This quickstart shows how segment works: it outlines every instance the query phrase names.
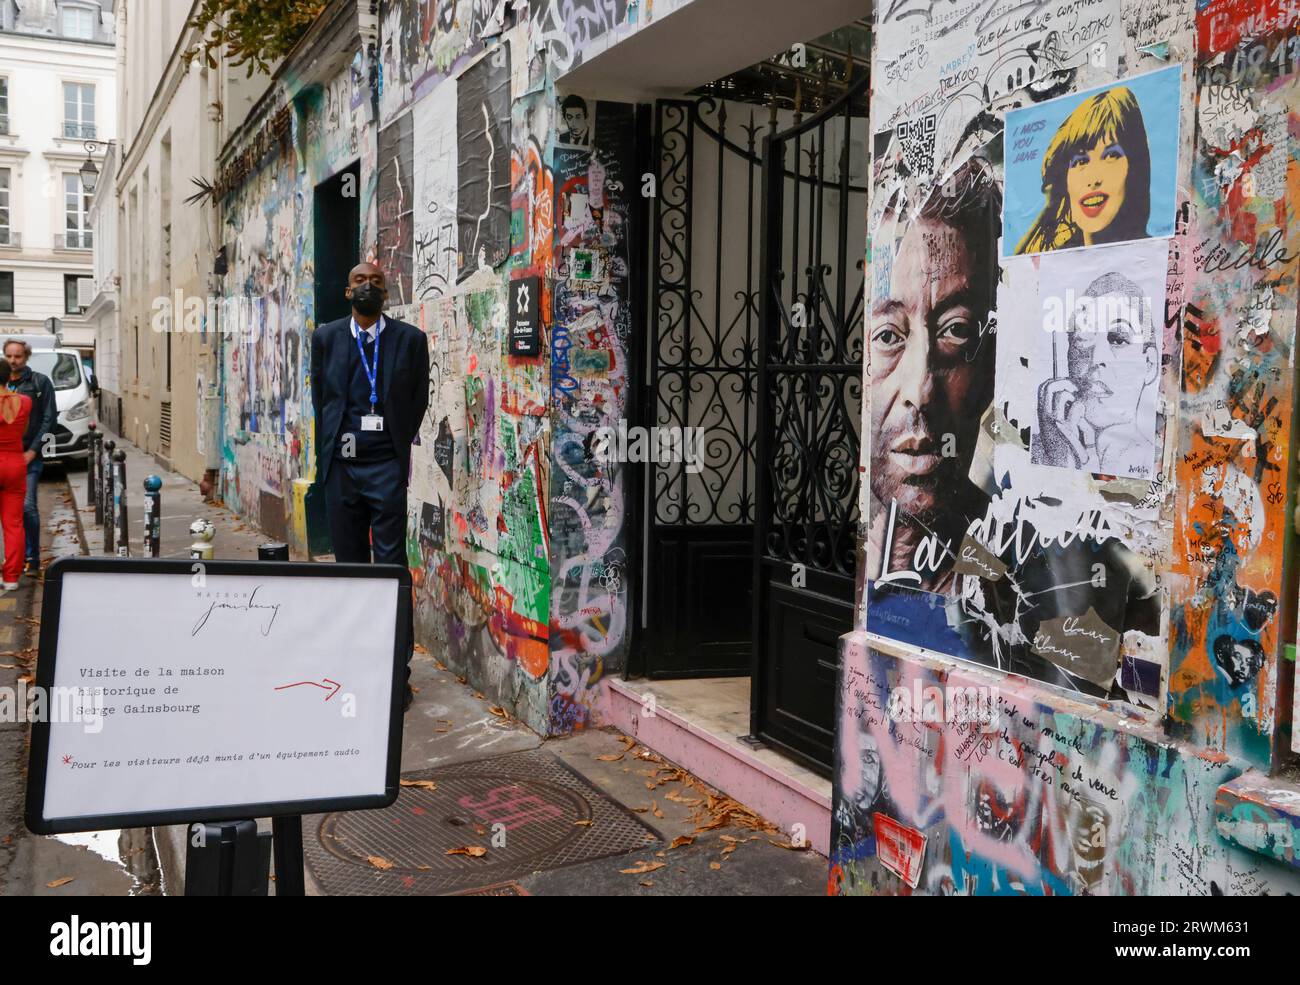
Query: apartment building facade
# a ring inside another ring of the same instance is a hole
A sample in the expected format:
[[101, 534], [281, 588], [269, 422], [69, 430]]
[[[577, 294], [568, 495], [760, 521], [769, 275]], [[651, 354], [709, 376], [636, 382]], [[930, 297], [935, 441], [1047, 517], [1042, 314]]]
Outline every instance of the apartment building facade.
[[120, 2], [116, 3], [121, 71], [118, 84], [122, 137], [112, 192], [118, 233], [120, 301], [112, 384], [121, 406], [120, 432], [167, 466], [198, 481], [211, 465], [216, 444], [218, 328], [213, 317], [214, 269], [220, 254], [220, 225], [208, 199], [200, 194], [202, 183], [212, 179], [231, 104], [246, 113], [248, 98], [242, 93], [260, 84], [222, 63], [216, 68], [184, 58], [199, 38], [190, 24], [196, 5], [192, 0], [161, 0], [143, 5]]
[[101, 165], [104, 151], [116, 133], [115, 23], [108, 3], [52, 0], [5, 0], [0, 6], [0, 331], [28, 333], [61, 330], [65, 342], [90, 357], [94, 350], [94, 330], [84, 311], [89, 302], [95, 244], [89, 213], [91, 197], [80, 174], [88, 160]]

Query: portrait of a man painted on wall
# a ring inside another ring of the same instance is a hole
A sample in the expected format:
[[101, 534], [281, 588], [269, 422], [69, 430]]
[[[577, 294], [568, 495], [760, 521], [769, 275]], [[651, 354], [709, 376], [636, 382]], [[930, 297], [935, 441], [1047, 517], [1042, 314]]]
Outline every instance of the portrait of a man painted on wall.
[[868, 324], [868, 375], [871, 407], [870, 510], [866, 561], [869, 580], [932, 592], [952, 590], [954, 553], [968, 522], [983, 513], [989, 499], [969, 476], [980, 438], [980, 426], [992, 396], [995, 339], [990, 327], [997, 281], [996, 238], [1001, 193], [988, 166], [975, 158], [938, 186], [913, 215], [901, 204], [886, 213], [873, 248], [873, 289]]

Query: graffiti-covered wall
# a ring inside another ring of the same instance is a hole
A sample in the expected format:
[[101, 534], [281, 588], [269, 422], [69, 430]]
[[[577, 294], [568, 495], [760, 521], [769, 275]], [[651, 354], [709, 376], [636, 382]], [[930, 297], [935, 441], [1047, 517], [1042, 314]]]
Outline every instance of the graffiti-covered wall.
[[[390, 280], [390, 312], [423, 328], [430, 346], [430, 404], [414, 451], [408, 506], [408, 555], [416, 587], [416, 637], [441, 661], [507, 711], [543, 734], [548, 732], [550, 574], [547, 492], [550, 464], [549, 376], [543, 346], [549, 320], [553, 193], [549, 152], [551, 95], [544, 61], [530, 44], [526, 22], [508, 18], [502, 4], [393, 2], [383, 9], [381, 123], [378, 139], [380, 219], [377, 258]], [[522, 318], [516, 309], [524, 310], [533, 338], [512, 346], [512, 329]]]
[[603, 463], [591, 444], [599, 427], [616, 427], [627, 415], [633, 323], [629, 261], [631, 201], [640, 191], [640, 179], [632, 173], [635, 115], [630, 104], [590, 101], [571, 93], [561, 101], [554, 160], [556, 212], [554, 323], [551, 342], [551, 388], [555, 441], [551, 486], [552, 546], [552, 728], [566, 732], [599, 719], [601, 678], [625, 666], [629, 636], [628, 547], [626, 469], [616, 463]]
[[222, 318], [221, 492], [226, 503], [271, 534], [306, 549], [306, 522], [303, 493], [314, 477], [313, 416], [308, 387], [310, 335], [315, 326], [314, 190], [317, 184], [353, 163], [361, 162], [361, 180], [351, 193], [358, 196], [361, 216], [367, 216], [374, 197], [374, 153], [370, 130], [370, 90], [359, 53], [350, 65], [327, 83], [295, 86], [288, 76], [266, 107], [247, 124], [251, 135], [224, 156], [222, 175], [231, 187], [223, 202], [223, 239], [229, 253]]
[[830, 890], [841, 894], [1036, 895], [1275, 895], [1300, 891], [1300, 870], [1220, 839], [1214, 803], [1220, 785], [1245, 769], [1244, 761], [1168, 741], [1155, 729], [1038, 687], [937, 661], [889, 656], [855, 640], [844, 648], [836, 798], [833, 822]]
[[379, 167], [380, 230], [377, 255], [402, 306], [393, 309], [425, 329], [431, 345], [431, 404], [413, 464], [409, 551], [417, 582], [417, 630], [446, 664], [541, 733], [570, 731], [591, 721], [602, 675], [621, 666], [626, 648], [624, 489], [613, 469], [595, 464], [589, 441], [594, 428], [619, 420], [627, 397], [627, 341], [630, 328], [627, 251], [633, 107], [568, 95], [558, 101], [552, 79], [574, 50], [536, 11], [501, 12], [502, 5], [403, 3], [385, 7]]
[[[1276, 706], [1284, 674], [1281, 596], [1296, 296], [1293, 140], [1300, 100], [1288, 47], [1300, 26], [1295, 5], [1089, 0], [1025, 4], [988, 0], [942, 5], [919, 1], [878, 7], [875, 16], [872, 194], [868, 225], [870, 319], [866, 375], [871, 441], [864, 443], [862, 629], [845, 647], [836, 789], [837, 888], [845, 890], [987, 892], [1259, 892], [1291, 887], [1270, 870], [1256, 874], [1215, 839], [1211, 809], [1217, 785], [1252, 765], [1267, 768], [1290, 710]], [[925, 672], [918, 646], [1040, 684], [1007, 684], [1018, 710], [994, 733], [975, 737], [950, 722], [899, 725], [875, 691]], [[1123, 810], [1090, 792], [1099, 770], [1103, 789], [1126, 790]], [[1182, 860], [1162, 831], [1172, 830], [1194, 855]], [[869, 652], [871, 634], [899, 657]]]

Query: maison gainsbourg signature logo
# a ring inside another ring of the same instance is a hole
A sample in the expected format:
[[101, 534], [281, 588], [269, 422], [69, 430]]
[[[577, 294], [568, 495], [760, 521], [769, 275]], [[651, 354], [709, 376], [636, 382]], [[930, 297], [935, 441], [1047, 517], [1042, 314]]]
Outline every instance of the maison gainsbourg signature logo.
[[101, 956], [106, 957], [131, 957], [135, 966], [149, 965], [151, 958], [151, 923], [143, 921], [121, 922], [80, 921], [79, 915], [73, 914], [68, 922], [57, 922], [51, 925], [50, 955], [54, 956], [71, 957]]
[[206, 607], [192, 629], [191, 635], [196, 636], [207, 626], [214, 613], [225, 611], [244, 613], [255, 613], [259, 621], [259, 630], [263, 636], [268, 636], [281, 607], [281, 603], [268, 603], [261, 601], [257, 597], [263, 586], [258, 585], [250, 592], [201, 590], [195, 592], [195, 597], [203, 601]]

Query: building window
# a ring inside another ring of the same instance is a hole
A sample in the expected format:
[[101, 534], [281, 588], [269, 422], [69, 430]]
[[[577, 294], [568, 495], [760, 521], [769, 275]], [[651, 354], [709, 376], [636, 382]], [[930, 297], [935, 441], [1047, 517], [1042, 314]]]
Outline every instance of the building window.
[[4, 77], [0, 77], [0, 135], [7, 135], [10, 133], [9, 115], [9, 94], [8, 79]]
[[63, 137], [75, 139], [96, 139], [95, 108], [95, 88], [93, 84], [75, 83], [63, 83], [65, 111]]
[[78, 285], [82, 277], [78, 275], [64, 274], [65, 298], [65, 314], [74, 315], [80, 315], [84, 313], [84, 308], [79, 304], [78, 293]]
[[11, 183], [11, 171], [7, 168], [0, 168], [0, 245], [11, 245], [11, 224], [10, 205]]
[[81, 40], [94, 40], [94, 12], [89, 8], [66, 6], [62, 10], [62, 35], [66, 38]]
[[79, 173], [64, 174], [65, 194], [65, 247], [69, 249], [91, 249], [93, 244], [89, 219], [90, 195], [84, 190]]
[[14, 272], [0, 272], [0, 313], [14, 313], [15, 308], [14, 301]]

